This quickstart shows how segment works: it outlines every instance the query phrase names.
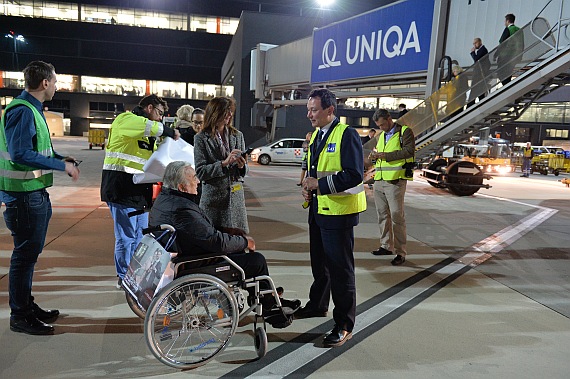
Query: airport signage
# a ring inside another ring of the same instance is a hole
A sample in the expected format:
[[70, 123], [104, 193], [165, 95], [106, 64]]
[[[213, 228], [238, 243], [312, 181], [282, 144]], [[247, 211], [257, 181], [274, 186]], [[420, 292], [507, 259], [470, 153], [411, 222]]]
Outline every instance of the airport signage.
[[313, 36], [311, 83], [317, 83], [354, 79], [427, 70], [431, 38], [434, 7], [434, 0], [406, 0], [391, 6], [382, 8], [315, 30]]

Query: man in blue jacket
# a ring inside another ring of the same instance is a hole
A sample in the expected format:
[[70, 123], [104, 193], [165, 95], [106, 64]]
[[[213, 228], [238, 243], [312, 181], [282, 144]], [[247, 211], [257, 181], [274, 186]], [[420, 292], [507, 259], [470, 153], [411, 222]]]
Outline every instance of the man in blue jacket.
[[53, 151], [49, 131], [42, 107], [43, 102], [52, 100], [56, 90], [56, 74], [53, 65], [40, 61], [33, 61], [23, 70], [25, 82], [25, 90], [7, 106], [1, 121], [0, 132], [0, 200], [6, 204], [4, 215], [6, 225], [11, 232], [14, 242], [14, 249], [11, 257], [9, 273], [9, 304], [11, 309], [10, 330], [35, 335], [52, 334], [55, 328], [47, 323], [55, 321], [59, 315], [59, 310], [44, 310], [35, 303], [32, 294], [32, 281], [35, 264], [43, 248], [52, 211], [49, 195], [45, 189], [53, 185], [53, 170], [65, 171], [75, 182], [79, 177], [79, 171], [73, 158], [62, 156]]

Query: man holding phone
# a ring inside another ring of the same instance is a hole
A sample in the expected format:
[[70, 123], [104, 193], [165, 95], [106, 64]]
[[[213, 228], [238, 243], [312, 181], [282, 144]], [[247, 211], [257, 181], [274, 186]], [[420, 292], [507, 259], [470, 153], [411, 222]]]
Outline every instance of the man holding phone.
[[0, 123], [0, 200], [6, 204], [4, 215], [7, 228], [11, 231], [14, 243], [9, 272], [9, 304], [11, 309], [10, 327], [12, 331], [36, 335], [52, 334], [55, 328], [47, 323], [55, 321], [59, 315], [59, 310], [44, 310], [36, 304], [32, 295], [32, 281], [35, 265], [44, 245], [52, 210], [49, 194], [46, 189], [53, 185], [53, 170], [65, 171], [75, 182], [79, 177], [78, 161], [71, 157], [63, 157], [53, 150], [49, 130], [43, 111], [43, 102], [52, 100], [56, 90], [56, 73], [53, 65], [40, 61], [33, 61], [23, 70], [25, 82], [25, 90], [7, 106]]

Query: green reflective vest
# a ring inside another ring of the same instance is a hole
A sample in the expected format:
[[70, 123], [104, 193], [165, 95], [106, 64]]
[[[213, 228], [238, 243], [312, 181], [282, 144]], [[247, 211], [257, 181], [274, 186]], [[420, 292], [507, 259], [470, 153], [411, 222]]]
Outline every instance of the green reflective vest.
[[[364, 186], [361, 182], [358, 186], [351, 188], [339, 193], [333, 193], [326, 195], [317, 195], [318, 205], [318, 214], [327, 215], [347, 215], [362, 212], [366, 210], [366, 197], [364, 191]], [[317, 179], [333, 175], [342, 170], [341, 161], [341, 144], [343, 134], [348, 127], [348, 125], [338, 123], [332, 130], [328, 137], [325, 148], [323, 148], [319, 156], [317, 167]], [[313, 133], [311, 140], [312, 145], [318, 133]], [[311, 160], [310, 147], [307, 156], [310, 165]]]
[[47, 157], [54, 157], [49, 131], [46, 121], [35, 107], [27, 101], [22, 99], [14, 99], [6, 108], [3, 116], [0, 122], [0, 190], [19, 192], [27, 192], [41, 189], [52, 186], [53, 182], [53, 171], [49, 170], [39, 169], [25, 165], [14, 163], [11, 159], [8, 149], [5, 131], [5, 117], [9, 109], [18, 106], [26, 106], [33, 111], [36, 131], [37, 143], [35, 150], [40, 154]]
[[[405, 169], [401, 167], [406, 163], [415, 161], [413, 156], [412, 158], [391, 161], [389, 162], [384, 159], [380, 160], [381, 159], [376, 160], [374, 180], [383, 180], [387, 181], [391, 180], [402, 179], [413, 180], [413, 177], [405, 177]], [[386, 144], [385, 139], [385, 131], [380, 134], [376, 148], [377, 152], [383, 152], [388, 153], [401, 150], [401, 141], [400, 137], [409, 126], [402, 126], [400, 131], [393, 134]]]
[[163, 124], [134, 114], [129, 112], [126, 112], [119, 115], [113, 122], [109, 131], [108, 142], [105, 155], [103, 169], [106, 170], [119, 171], [134, 174], [143, 173], [143, 167], [152, 154], [155, 149], [155, 144], [150, 142], [149, 137], [160, 136], [164, 129]]

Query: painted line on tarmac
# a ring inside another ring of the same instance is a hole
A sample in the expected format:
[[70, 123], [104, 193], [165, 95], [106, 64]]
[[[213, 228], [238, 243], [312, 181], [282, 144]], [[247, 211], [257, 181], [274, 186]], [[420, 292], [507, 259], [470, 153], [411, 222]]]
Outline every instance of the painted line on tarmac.
[[483, 263], [528, 233], [558, 212], [558, 210], [541, 206], [489, 195], [477, 194], [479, 196], [526, 206], [537, 209], [536, 211], [513, 224], [492, 235], [472, 246], [472, 251], [466, 253], [454, 258], [466, 265], [474, 267]]
[[238, 368], [221, 377], [251, 377], [260, 378], [305, 377], [315, 372], [336, 357], [344, 353], [394, 321], [456, 279], [485, 261], [535, 228], [555, 214], [557, 210], [497, 197], [481, 195], [503, 201], [507, 201], [535, 208], [537, 211], [474, 245], [461, 256], [446, 259], [375, 296], [357, 307], [357, 316], [352, 340], [341, 348], [324, 348], [321, 343], [323, 334], [333, 328], [334, 321], [330, 320], [268, 352], [267, 356], [259, 360]]

